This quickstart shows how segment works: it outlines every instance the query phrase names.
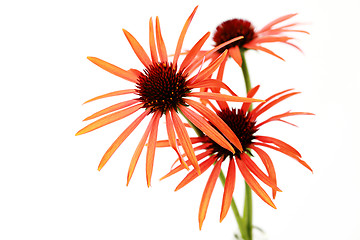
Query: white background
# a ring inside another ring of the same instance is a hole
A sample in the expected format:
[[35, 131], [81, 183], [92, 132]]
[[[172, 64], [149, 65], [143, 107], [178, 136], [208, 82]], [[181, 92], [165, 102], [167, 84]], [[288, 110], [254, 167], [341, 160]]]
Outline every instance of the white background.
[[[128, 165], [137, 143], [145, 129], [146, 123], [142, 124], [125, 142], [100, 173], [96, 167], [106, 149], [134, 118], [129, 118], [88, 134], [75, 137], [75, 133], [84, 126], [82, 119], [105, 106], [115, 103], [116, 99], [81, 105], [86, 99], [108, 92], [133, 87], [133, 85], [100, 69], [87, 60], [85, 56], [96, 56], [124, 68], [142, 68], [120, 29], [125, 28], [135, 36], [148, 52], [148, 18], [159, 15], [165, 42], [169, 52], [173, 52], [183, 23], [196, 5], [200, 5], [191, 25], [184, 43], [184, 48], [190, 48], [206, 31], [211, 31], [222, 21], [236, 17], [249, 19], [259, 28], [279, 16], [296, 12], [300, 14], [293, 20], [308, 23], [300, 27], [309, 31], [311, 35], [297, 34], [297, 44], [303, 49], [304, 55], [291, 47], [274, 44], [269, 47], [285, 58], [285, 63], [264, 53], [251, 51], [247, 58], [253, 85], [261, 84], [258, 98], [265, 98], [278, 91], [293, 87], [303, 93], [278, 106], [271, 113], [275, 114], [288, 110], [314, 112], [316, 116], [295, 117], [292, 121], [300, 126], [296, 128], [282, 124], [275, 124], [264, 127], [263, 133], [283, 140], [296, 147], [314, 170], [313, 174], [291, 159], [269, 151], [277, 170], [279, 187], [283, 190], [275, 200], [278, 210], [273, 210], [254, 195], [254, 224], [264, 230], [265, 234], [254, 232], [258, 239], [283, 240], [316, 239], [360, 239], [359, 174], [359, 92], [360, 88], [359, 61], [360, 48], [358, 44], [360, 36], [358, 29], [360, 4], [358, 0], [330, 1], [321, 0], [291, 1], [272, 0], [244, 1], [61, 1], [1, 1], [0, 6], [0, 98], [1, 114], [0, 135], [1, 141], [0, 162], [0, 239], [8, 240], [19, 239], [158, 239], [233, 239], [236, 223], [231, 211], [222, 223], [218, 223], [223, 187], [218, 183], [213, 194], [202, 232], [198, 230], [197, 214], [202, 192], [209, 174], [204, 175], [178, 192], [172, 191], [184, 175], [179, 175], [164, 181], [157, 181], [169, 168], [176, 156], [172, 151], [158, 150], [156, 155], [152, 187], [147, 189], [144, 170], [145, 154], [141, 157], [129, 187], [125, 186]], [[244, 92], [240, 69], [230, 60], [227, 69], [227, 81], [241, 96]], [[235, 197], [241, 208], [243, 182], [239, 173]], [[210, 40], [205, 47], [211, 48]]]

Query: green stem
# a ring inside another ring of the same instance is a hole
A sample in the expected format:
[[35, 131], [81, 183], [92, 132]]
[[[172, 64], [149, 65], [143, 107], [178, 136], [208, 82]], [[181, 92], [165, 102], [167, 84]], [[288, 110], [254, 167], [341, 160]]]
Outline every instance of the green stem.
[[[245, 181], [245, 192], [244, 207], [244, 211], [243, 216], [246, 227], [247, 232], [249, 236], [249, 240], [252, 240], [252, 230], [253, 226], [252, 221], [252, 215], [253, 211], [252, 206], [252, 191], [248, 184]], [[242, 71], [243, 75], [247, 93], [249, 92], [252, 87], [251, 88], [251, 83], [249, 74], [245, 57], [245, 50], [241, 48], [240, 54], [241, 52], [242, 62]], [[250, 111], [252, 110], [252, 106], [251, 104], [249, 109]]]

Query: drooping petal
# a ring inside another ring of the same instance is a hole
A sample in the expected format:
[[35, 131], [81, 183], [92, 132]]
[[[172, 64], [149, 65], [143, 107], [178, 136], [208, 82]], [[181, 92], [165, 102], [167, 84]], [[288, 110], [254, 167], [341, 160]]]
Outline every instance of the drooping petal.
[[158, 126], [160, 118], [162, 114], [160, 111], [158, 111], [154, 113], [154, 119], [152, 124], [152, 128], [149, 137], [148, 146], [146, 160], [146, 172], [147, 186], [150, 187], [151, 183], [151, 179], [153, 168], [154, 159], [155, 153], [157, 136], [158, 130]]
[[130, 100], [118, 103], [104, 109], [99, 111], [84, 119], [84, 121], [90, 120], [101, 116], [118, 110], [122, 109], [126, 107], [128, 107], [135, 104], [136, 103], [140, 102], [139, 101], [135, 99], [131, 100]]
[[281, 148], [272, 146], [272, 145], [264, 143], [256, 142], [254, 142], [253, 145], [257, 145], [267, 147], [274, 150], [278, 151], [294, 159], [304, 166], [312, 172], [312, 170], [310, 166], [304, 161], [302, 160], [296, 155], [289, 151], [287, 151]]
[[104, 126], [113, 122], [117, 121], [134, 113], [140, 109], [143, 105], [142, 103], [141, 103], [123, 110], [110, 114], [95, 121], [91, 123], [77, 132], [76, 135], [80, 135], [94, 130]]
[[199, 115], [194, 112], [186, 107], [180, 105], [179, 108], [181, 111], [190, 121], [210, 138], [224, 148], [234, 153], [235, 153], [235, 151], [229, 142], [215, 129], [206, 121]]
[[[236, 96], [237, 96], [235, 92], [234, 92], [224, 83], [217, 80], [211, 79], [205, 79], [203, 80], [194, 82], [196, 83], [190, 84], [187, 86], [190, 88], [217, 88], [215, 89], [221, 88], [226, 89], [231, 95]], [[214, 90], [213, 92], [215, 92]]]
[[242, 145], [241, 145], [240, 141], [236, 135], [231, 129], [218, 115], [214, 113], [203, 105], [195, 101], [189, 99], [185, 99], [185, 102], [191, 106], [212, 123], [216, 128], [220, 130], [223, 135], [236, 147], [241, 151], [243, 151]]
[[145, 145], [147, 139], [153, 126], [154, 118], [155, 120], [156, 115], [153, 115], [140, 141], [132, 157], [128, 171], [127, 180], [127, 185], [126, 183], [127, 187], [129, 183], [132, 176], [137, 163], [143, 149]]
[[272, 137], [266, 136], [261, 136], [257, 135], [256, 138], [259, 142], [260, 141], [267, 143], [271, 143], [285, 150], [289, 151], [298, 156], [301, 157], [301, 154], [294, 148], [288, 144], [278, 139]]
[[236, 46], [229, 49], [229, 54], [239, 66], [240, 67], [242, 67], [242, 60], [243, 62], [241, 55], [239, 46]]
[[199, 174], [201, 173], [199, 167], [190, 139], [188, 134], [181, 120], [175, 111], [176, 110], [171, 109], [171, 115], [175, 129], [182, 147], [183, 147], [184, 151], [185, 151], [186, 155], [192, 164]]
[[134, 89], [124, 89], [126, 90], [121, 90], [112, 92], [105, 94], [101, 95], [86, 101], [85, 103], [84, 101], [84, 104], [97, 100], [109, 97], [122, 95], [127, 94], [135, 93], [137, 91]]
[[272, 207], [276, 209], [275, 205], [274, 204], [271, 200], [271, 199], [268, 195], [251, 174], [247, 168], [245, 164], [242, 160], [237, 157], [235, 157], [238, 167], [246, 182], [249, 186], [261, 199]]
[[235, 164], [233, 159], [230, 159], [229, 163], [228, 170], [225, 182], [224, 191], [223, 195], [221, 211], [220, 216], [220, 223], [224, 219], [227, 214], [230, 207], [233, 195], [235, 184], [236, 171], [235, 170]]
[[151, 63], [151, 61], [147, 54], [143, 48], [140, 44], [129, 32], [124, 29], [123, 30], [123, 31], [132, 48], [134, 52], [138, 58], [147, 69]]
[[156, 46], [154, 34], [154, 31], [152, 18], [150, 18], [149, 23], [149, 41], [151, 56], [152, 62], [156, 62], [157, 64], [158, 60], [157, 51]]
[[185, 23], [182, 30], [179, 38], [178, 41], [175, 52], [174, 56], [173, 61], [174, 66], [178, 65], [177, 64], [178, 59], [180, 54], [184, 39], [189, 26], [191, 22], [198, 7], [197, 5]]
[[289, 19], [297, 15], [297, 13], [293, 14], [288, 14], [284, 16], [278, 18], [272, 21], [266, 25], [259, 31], [257, 32], [260, 33], [261, 33], [266, 31], [270, 29], [275, 25], [279, 23]]
[[253, 40], [252, 39], [252, 44], [257, 44], [273, 42], [280, 42], [284, 43], [295, 38], [284, 36], [262, 36], [264, 37], [259, 37]]
[[167, 111], [165, 115], [166, 115], [166, 124], [167, 132], [169, 140], [170, 146], [174, 149], [178, 156], [180, 161], [184, 166], [187, 170], [189, 170], [188, 166], [184, 161], [180, 153], [177, 142], [176, 141], [176, 137], [172, 120], [169, 111]]
[[199, 214], [199, 226], [200, 230], [201, 230], [206, 214], [211, 196], [216, 183], [219, 176], [221, 170], [221, 166], [222, 160], [219, 160], [215, 165], [212, 172], [211, 173], [204, 190], [201, 201], [200, 205]]
[[167, 62], [168, 60], [167, 53], [165, 45], [161, 32], [160, 24], [159, 19], [160, 18], [156, 17], [156, 41], [158, 49], [158, 51], [161, 63], [162, 62]]
[[88, 61], [89, 60], [101, 68], [115, 75], [131, 82], [136, 83], [137, 81], [137, 76], [131, 72], [124, 70], [116, 66], [98, 58], [94, 57], [87, 57]]
[[[180, 190], [182, 188], [199, 176], [195, 169], [191, 171], [186, 175], [186, 176], [178, 185], [175, 190], [176, 191]], [[201, 173], [205, 172], [216, 160], [216, 158], [215, 156], [211, 156], [211, 157], [200, 164], [199, 165]]]
[[151, 110], [147, 110], [139, 116], [136, 120], [129, 125], [113, 143], [105, 153], [100, 162], [98, 168], [99, 172], [107, 162], [109, 159], [113, 154], [119, 147], [123, 142], [133, 131], [149, 113], [150, 111]]
[[[273, 163], [271, 159], [267, 153], [261, 149], [252, 145], [249, 147], [256, 152], [259, 156], [265, 166], [269, 176], [270, 180], [276, 185], [277, 185], [277, 182], [275, 169]], [[273, 197], [273, 199], [275, 199], [277, 191], [273, 189], [272, 191]]]
[[244, 48], [252, 49], [256, 50], [260, 50], [276, 57], [284, 61], [286, 61], [283, 58], [276, 54], [272, 51], [269, 49], [259, 45], [253, 44], [251, 44], [251, 42], [247, 44], [244, 44]]
[[[274, 121], [278, 121], [282, 120], [283, 117], [286, 117], [298, 115], [314, 115], [313, 113], [305, 112], [287, 112], [285, 113], [273, 116], [266, 120], [256, 125], [256, 127], [259, 127], [263, 125], [264, 124]], [[291, 125], [293, 125], [292, 123]]]

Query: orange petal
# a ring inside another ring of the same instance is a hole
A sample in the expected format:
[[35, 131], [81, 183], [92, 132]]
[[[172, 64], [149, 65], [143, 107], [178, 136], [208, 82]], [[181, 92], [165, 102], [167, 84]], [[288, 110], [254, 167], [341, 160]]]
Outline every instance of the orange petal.
[[244, 47], [247, 48], [256, 50], [260, 50], [276, 57], [284, 61], [286, 61], [283, 58], [276, 54], [272, 51], [264, 47], [258, 45], [247, 43], [249, 44], [245, 44]]
[[160, 26], [159, 18], [157, 16], [156, 18], [156, 40], [159, 54], [161, 63], [162, 62], [166, 62], [168, 61], [166, 48], [165, 45], [164, 41], [162, 37]]
[[229, 142], [215, 129], [205, 120], [202, 117], [186, 107], [180, 105], [179, 108], [182, 112], [190, 121], [210, 138], [224, 148], [232, 152], [233, 153], [235, 153], [235, 151]]
[[130, 72], [122, 69], [116, 66], [98, 58], [94, 57], [87, 57], [89, 60], [101, 68], [115, 75], [124, 79], [132, 82], [135, 83], [137, 82], [137, 76]]
[[210, 99], [222, 101], [241, 102], [265, 102], [262, 100], [242, 97], [232, 96], [227, 95], [218, 93], [200, 92], [190, 92], [192, 93], [188, 93], [187, 96], [192, 97], [197, 97], [203, 99]]
[[259, 33], [264, 32], [270, 29], [275, 25], [279, 23], [289, 19], [297, 15], [297, 13], [293, 14], [289, 14], [278, 18], [272, 21], [266, 25], [259, 31], [257, 32]]
[[110, 114], [95, 121], [85, 127], [77, 132], [76, 135], [80, 135], [94, 130], [104, 126], [113, 122], [117, 121], [134, 113], [138, 110], [144, 105], [141, 103], [123, 110]]
[[265, 100], [265, 101], [256, 106], [252, 111], [252, 113], [254, 113], [260, 109], [261, 107], [262, 109], [262, 106], [269, 102], [272, 98], [273, 99], [278, 96], [289, 91], [294, 90], [292, 89], [288, 89], [283, 91], [282, 91], [272, 95], [266, 99]]
[[[213, 88], [217, 89], [222, 88], [227, 90], [231, 95], [236, 96], [237, 96], [235, 92], [234, 92], [224, 83], [220, 81], [212, 79], [205, 79], [203, 80], [194, 82], [196, 83], [190, 84], [187, 86], [190, 88]], [[213, 92], [215, 92], [214, 90]], [[218, 90], [217, 92], [219, 92]]]
[[216, 183], [219, 176], [221, 170], [221, 166], [222, 160], [221, 160], [217, 162], [216, 163], [213, 169], [213, 170], [210, 175], [204, 190], [201, 201], [200, 205], [199, 214], [199, 226], [200, 230], [201, 230], [203, 223], [204, 220], [206, 216], [206, 214], [211, 196]]
[[171, 111], [171, 115], [175, 129], [181, 144], [186, 154], [186, 155], [196, 170], [197, 170], [198, 174], [200, 174], [200, 170], [197, 161], [189, 136], [186, 130], [184, 125], [179, 117], [173, 108]]
[[294, 148], [288, 144], [278, 139], [272, 137], [266, 136], [261, 136], [257, 135], [256, 138], [258, 140], [267, 143], [272, 143], [279, 147], [287, 150], [300, 157], [301, 157], [301, 154]]
[[115, 96], [117, 96], [127, 94], [134, 93], [137, 91], [134, 89], [128, 89], [124, 90], [121, 90], [112, 92], [98, 96], [89, 100], [85, 102], [84, 103], [84, 104], [97, 100], [104, 98]]
[[95, 113], [88, 117], [83, 120], [85, 121], [96, 118], [103, 115], [119, 110], [132, 105], [139, 102], [138, 100], [132, 99], [134, 100], [130, 100], [118, 103], [104, 109]]
[[279, 121], [282, 119], [280, 118], [286, 117], [298, 115], [314, 115], [313, 113], [303, 112], [287, 112], [285, 113], [273, 116], [266, 120], [256, 125], [256, 127], [259, 127], [264, 124], [268, 123], [272, 121]]
[[178, 41], [175, 52], [174, 56], [173, 61], [174, 66], [178, 65], [177, 64], [178, 59], [180, 54], [184, 39], [185, 36], [189, 26], [198, 7], [197, 5], [185, 23], [182, 30], [179, 38]]
[[247, 168], [245, 164], [242, 160], [237, 157], [235, 157], [238, 167], [246, 182], [249, 186], [261, 199], [272, 207], [276, 209], [275, 205], [274, 204], [271, 200], [271, 199], [268, 195], [259, 184], [256, 180], [251, 174]]
[[236, 147], [241, 151], [243, 151], [243, 149], [239, 139], [238, 139], [236, 135], [231, 129], [218, 115], [214, 113], [203, 105], [195, 101], [189, 99], [185, 99], [185, 102], [191, 106], [196, 110], [203, 116], [209, 120], [229, 141]]
[[180, 161], [184, 166], [188, 171], [189, 169], [187, 165], [184, 161], [180, 153], [177, 142], [176, 141], [176, 137], [175, 133], [174, 128], [170, 114], [171, 113], [167, 111], [165, 115], [166, 115], [166, 124], [167, 130], [170, 146], [174, 149], [178, 156]]
[[109, 159], [118, 148], [123, 142], [132, 132], [148, 114], [149, 114], [150, 110], [147, 110], [139, 116], [134, 122], [129, 125], [113, 143], [105, 153], [100, 162], [98, 168], [99, 172], [107, 162]]
[[229, 165], [225, 183], [223, 196], [222, 203], [221, 211], [220, 216], [220, 223], [224, 219], [227, 214], [230, 207], [233, 195], [235, 184], [235, 179], [236, 175], [235, 168], [235, 164], [233, 159], [232, 159], [229, 161]]
[[229, 49], [229, 53], [230, 55], [239, 66], [240, 67], [242, 67], [242, 59], [240, 51], [240, 48], [238, 46], [234, 46], [236, 47], [233, 47]]
[[127, 187], [129, 183], [132, 176], [137, 163], [143, 149], [150, 133], [151, 129], [152, 129], [155, 116], [155, 114], [154, 114], [149, 123], [135, 151], [133, 156], [132, 157], [128, 171], [127, 180], [127, 185], [126, 183]]
[[[270, 180], [276, 185], [277, 184], [276, 175], [275, 169], [273, 163], [271, 159], [267, 153], [261, 149], [252, 145], [252, 146], [249, 147], [254, 150], [259, 156], [265, 166], [267, 171], [269, 175]], [[275, 199], [277, 191], [273, 189], [272, 191], [273, 197], [273, 199]]]
[[199, 52], [201, 48], [210, 35], [210, 32], [207, 32], [192, 48], [186, 55], [186, 56], [182, 62], [181, 66], [180, 67], [180, 71], [181, 71], [187, 68], [197, 55]]
[[152, 62], [158, 62], [157, 52], [155, 40], [154, 35], [153, 23], [152, 18], [150, 18], [149, 23], [149, 40], [150, 50], [151, 54]]
[[152, 124], [152, 128], [149, 136], [148, 147], [147, 151], [146, 164], [146, 172], [147, 186], [150, 187], [151, 183], [151, 179], [153, 168], [154, 159], [155, 153], [157, 136], [158, 130], [158, 126], [160, 118], [162, 114], [160, 111], [158, 111], [154, 113], [154, 119]]
[[[251, 89], [250, 90], [247, 94], [248, 99], [249, 98], [252, 98], [256, 93], [258, 90], [260, 86], [261, 85], [257, 85], [257, 86]], [[246, 112], [248, 111], [251, 105], [251, 103], [244, 103], [241, 108], [241, 111]]]
[[146, 68], [152, 63], [145, 51], [140, 44], [129, 32], [124, 29], [123, 30], [123, 31], [133, 50], [137, 56], [138, 58], [143, 64]]

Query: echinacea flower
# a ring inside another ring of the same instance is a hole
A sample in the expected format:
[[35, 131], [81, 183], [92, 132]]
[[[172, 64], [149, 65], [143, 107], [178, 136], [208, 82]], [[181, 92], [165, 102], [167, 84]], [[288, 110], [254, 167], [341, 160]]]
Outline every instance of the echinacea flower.
[[[158, 132], [159, 119], [165, 114], [167, 132], [171, 146], [181, 158], [176, 138], [178, 138], [186, 155], [198, 173], [201, 173], [187, 132], [178, 114], [180, 111], [213, 140], [223, 147], [231, 152], [235, 152], [234, 147], [241, 150], [241, 143], [230, 129], [218, 116], [206, 108], [197, 108], [197, 112], [190, 110], [188, 106], [197, 107], [197, 103], [189, 98], [210, 99], [225, 101], [253, 102], [258, 100], [238, 97], [224, 84], [209, 78], [222, 62], [227, 54], [222, 54], [201, 71], [196, 69], [201, 59], [195, 59], [202, 46], [211, 33], [206, 33], [192, 48], [178, 67], [178, 62], [184, 38], [190, 23], [196, 11], [196, 7], [185, 23], [178, 40], [173, 60], [169, 61], [166, 48], [161, 33], [159, 20], [156, 16], [155, 32], [151, 17], [149, 23], [149, 40], [151, 57], [150, 58], [138, 41], [127, 30], [123, 31], [137, 57], [146, 68], [142, 71], [133, 69], [125, 70], [95, 57], [88, 57], [89, 60], [101, 68], [117, 76], [135, 84], [135, 89], [125, 89], [109, 93], [90, 99], [86, 103], [103, 98], [122, 95], [135, 94], [132, 99], [117, 103], [93, 114], [84, 120], [100, 118], [78, 131], [76, 135], [84, 134], [129, 116], [141, 110], [141, 115], [134, 120], [120, 135], [109, 148], [101, 159], [98, 170], [102, 169], [109, 159], [124, 141], [147, 116], [152, 116], [150, 121], [139, 143], [131, 160], [127, 178], [128, 185], [140, 155], [147, 141], [148, 146], [146, 157], [146, 175], [147, 183], [149, 187], [153, 168], [156, 141]], [[206, 93], [194, 90], [201, 87], [217, 87], [227, 89], [232, 95], [227, 95], [216, 93]], [[223, 46], [242, 37], [239, 37], [213, 49], [205, 55], [211, 54]], [[221, 130], [223, 134], [219, 133], [215, 128]], [[183, 162], [185, 169], [188, 165]], [[209, 121], [204, 121], [204, 117]]]
[[283, 60], [284, 59], [266, 47], [265, 48], [264, 44], [277, 42], [287, 44], [296, 48], [301, 51], [301, 49], [290, 41], [295, 38], [288, 36], [288, 33], [298, 32], [310, 34], [305, 31], [292, 28], [298, 25], [298, 23], [292, 23], [281, 26], [278, 25], [298, 14], [288, 14], [272, 21], [261, 29], [256, 31], [252, 23], [243, 19], [234, 19], [228, 20], [218, 25], [213, 36], [215, 47], [237, 36], [243, 36], [245, 37], [224, 47], [213, 54], [214, 59], [226, 50], [228, 50], [230, 55], [237, 63], [241, 68], [242, 64], [242, 58], [240, 52], [248, 49], [259, 50], [270, 54]]
[[[194, 147], [196, 152], [199, 151], [196, 156], [198, 161], [201, 173], [203, 173], [213, 165], [214, 166], [206, 185], [202, 197], [199, 212], [199, 224], [201, 229], [215, 184], [219, 176], [222, 164], [228, 164], [228, 167], [224, 190], [220, 216], [220, 222], [225, 218], [230, 206], [235, 185], [236, 169], [236, 165], [246, 182], [255, 193], [265, 202], [275, 209], [275, 206], [271, 199], [255, 178], [257, 178], [272, 189], [274, 199], [277, 191], [281, 191], [277, 186], [275, 169], [272, 161], [270, 157], [264, 149], [271, 149], [284, 154], [294, 159], [307, 168], [312, 171], [308, 164], [302, 160], [299, 152], [294, 148], [288, 144], [274, 137], [257, 135], [257, 131], [265, 125], [275, 121], [279, 121], [291, 124], [282, 119], [287, 117], [299, 115], [312, 115], [311, 113], [303, 112], [293, 112], [289, 111], [281, 114], [275, 115], [263, 121], [258, 122], [258, 117], [277, 104], [290, 97], [299, 93], [290, 89], [275, 94], [266, 99], [266, 102], [261, 103], [252, 110], [250, 110], [250, 103], [245, 103], [239, 108], [230, 109], [226, 102], [218, 102], [220, 109], [216, 108], [213, 104], [210, 104], [219, 117], [232, 129], [240, 141], [244, 150], [243, 152], [237, 150], [233, 153], [225, 149], [205, 135], [203, 136], [191, 138], [192, 143], [198, 146]], [[200, 176], [192, 169], [174, 190], [177, 191], [195, 179]], [[258, 155], [264, 165], [267, 173], [264, 173], [256, 163], [252, 159], [255, 154]], [[162, 178], [166, 178], [184, 169], [183, 165], [179, 165]], [[260, 87], [258, 86], [249, 91], [248, 98], [253, 97]], [[169, 146], [168, 141], [159, 141], [157, 145], [161, 147]], [[228, 163], [224, 163], [227, 159]]]

